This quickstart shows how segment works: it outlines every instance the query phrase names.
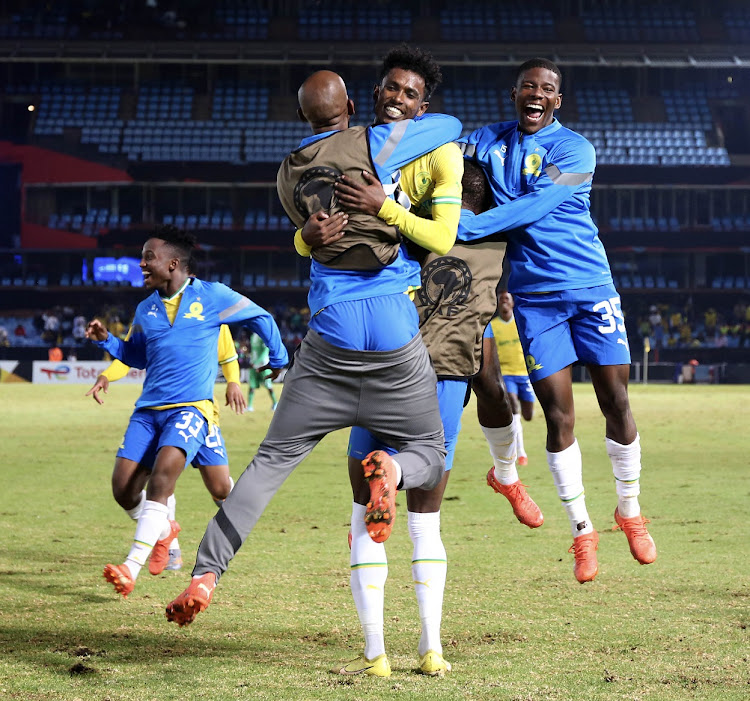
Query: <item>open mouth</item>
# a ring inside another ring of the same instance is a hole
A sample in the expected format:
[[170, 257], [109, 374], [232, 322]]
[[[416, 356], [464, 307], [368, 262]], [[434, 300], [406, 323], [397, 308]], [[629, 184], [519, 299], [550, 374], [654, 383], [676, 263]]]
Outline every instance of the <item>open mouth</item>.
[[524, 115], [527, 120], [531, 122], [535, 123], [540, 121], [544, 115], [544, 109], [541, 105], [532, 103], [525, 105], [524, 110]]
[[384, 112], [386, 116], [392, 119], [399, 119], [404, 116], [404, 112], [400, 109], [392, 105], [384, 106]]

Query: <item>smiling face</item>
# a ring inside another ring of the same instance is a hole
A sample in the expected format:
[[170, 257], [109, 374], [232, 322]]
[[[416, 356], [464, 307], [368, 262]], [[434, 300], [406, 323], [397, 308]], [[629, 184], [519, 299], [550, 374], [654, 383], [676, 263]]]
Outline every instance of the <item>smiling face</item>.
[[375, 108], [375, 124], [389, 123], [414, 118], [423, 114], [427, 111], [430, 102], [424, 101], [425, 91], [425, 83], [423, 78], [415, 72], [399, 68], [392, 68], [374, 90]]
[[516, 85], [511, 89], [511, 99], [515, 104], [518, 117], [520, 130], [525, 133], [533, 134], [552, 123], [554, 116], [554, 111], [561, 106], [562, 95], [559, 91], [560, 83], [558, 75], [549, 69], [541, 67], [535, 67], [525, 71], [520, 75]]
[[149, 289], [167, 293], [175, 270], [179, 268], [180, 261], [173, 246], [161, 239], [151, 237], [143, 246], [140, 266], [144, 280], [144, 286]]

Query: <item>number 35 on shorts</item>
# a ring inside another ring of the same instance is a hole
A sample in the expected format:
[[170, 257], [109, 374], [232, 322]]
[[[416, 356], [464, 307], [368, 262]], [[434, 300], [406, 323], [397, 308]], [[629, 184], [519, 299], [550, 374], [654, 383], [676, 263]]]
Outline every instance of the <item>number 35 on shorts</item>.
[[599, 302], [592, 307], [593, 312], [601, 314], [601, 318], [604, 325], [598, 326], [598, 331], [602, 334], [611, 334], [617, 331], [621, 333], [625, 332], [625, 327], [624, 318], [621, 309], [621, 301], [619, 296]]

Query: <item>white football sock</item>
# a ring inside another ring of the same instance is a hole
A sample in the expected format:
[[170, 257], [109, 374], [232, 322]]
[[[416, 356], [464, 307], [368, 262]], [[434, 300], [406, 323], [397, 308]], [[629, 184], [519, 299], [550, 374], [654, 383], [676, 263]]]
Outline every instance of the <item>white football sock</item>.
[[513, 414], [513, 422], [515, 427], [516, 437], [516, 451], [518, 457], [527, 457], [524, 445], [523, 434], [523, 430], [521, 418], [521, 414]]
[[145, 489], [140, 492], [140, 499], [137, 505], [131, 509], [127, 510], [126, 511], [130, 518], [137, 521], [142, 513], [142, 510], [146, 500], [146, 491]]
[[167, 537], [170, 531], [167, 506], [157, 502], [147, 500], [144, 505], [143, 510], [137, 525], [133, 544], [125, 561], [134, 580], [136, 579], [141, 569], [145, 564], [154, 546], [158, 540]]
[[[168, 497], [167, 503], [168, 511], [168, 519], [171, 521], [176, 519], [176, 499], [174, 493]], [[174, 538], [169, 547], [169, 551], [180, 549], [178, 538]]]
[[582, 459], [580, 449], [576, 439], [573, 444], [562, 451], [555, 453], [547, 452], [547, 461], [559, 496], [567, 513], [570, 522], [573, 538], [594, 531], [586, 509], [584, 490], [582, 479]]
[[440, 534], [440, 512], [428, 513], [415, 513], [407, 512], [409, 534], [413, 543], [412, 572], [422, 629], [418, 650], [418, 654], [422, 656], [430, 649], [442, 654], [441, 633], [442, 606], [447, 572], [447, 556]]
[[510, 425], [503, 427], [489, 427], [481, 426], [489, 447], [490, 453], [493, 459], [495, 478], [503, 485], [512, 484], [519, 480], [516, 464], [516, 433], [514, 421]]
[[623, 445], [605, 437], [606, 449], [611, 461], [613, 472], [616, 482], [616, 489], [618, 496], [618, 511], [621, 517], [628, 518], [638, 516], [641, 511], [638, 498], [640, 491], [641, 455], [640, 438], [638, 433], [635, 439], [630, 445]]
[[351, 590], [365, 639], [364, 655], [368, 660], [385, 653], [384, 632], [384, 589], [388, 573], [387, 559], [384, 544], [374, 542], [367, 532], [364, 521], [366, 506], [353, 503], [352, 510], [351, 527], [352, 539], [350, 561], [351, 570], [350, 579]]

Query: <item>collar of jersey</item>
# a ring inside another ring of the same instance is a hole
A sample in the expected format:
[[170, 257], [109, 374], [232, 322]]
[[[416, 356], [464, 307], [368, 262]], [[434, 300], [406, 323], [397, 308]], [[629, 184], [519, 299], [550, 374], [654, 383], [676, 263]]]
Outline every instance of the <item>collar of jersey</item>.
[[528, 134], [521, 132], [517, 124], [516, 130], [523, 135], [524, 139], [542, 137], [553, 133], [563, 126], [557, 119], [558, 118], [553, 118], [553, 120], [550, 124], [538, 131], [533, 134]]
[[183, 293], [186, 288], [191, 282], [192, 278], [188, 277], [184, 283], [178, 291], [173, 295], [169, 297], [162, 297], [160, 296], [162, 300], [166, 302], [170, 301], [174, 299]]
[[306, 137], [300, 142], [298, 149], [304, 148], [306, 146], [320, 139], [325, 138], [334, 134], [340, 130], [332, 130], [330, 131], [324, 132]]

